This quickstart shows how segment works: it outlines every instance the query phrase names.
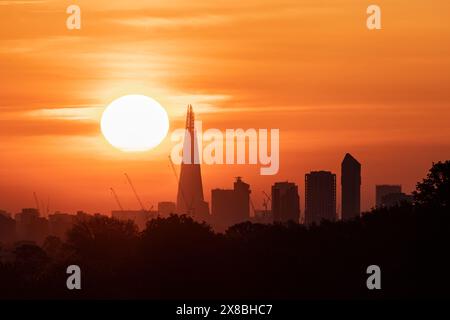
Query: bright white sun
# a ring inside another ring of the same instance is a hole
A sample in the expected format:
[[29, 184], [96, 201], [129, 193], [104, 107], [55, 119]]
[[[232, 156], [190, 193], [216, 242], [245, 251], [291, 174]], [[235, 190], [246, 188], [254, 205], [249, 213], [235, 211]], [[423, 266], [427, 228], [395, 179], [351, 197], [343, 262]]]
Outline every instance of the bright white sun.
[[158, 102], [153, 99], [143, 95], [126, 95], [115, 100], [107, 106], [102, 115], [101, 122], [101, 130], [104, 136], [109, 143], [120, 150], [128, 152], [145, 151], [158, 146], [168, 133], [169, 125], [168, 115], [165, 110]]

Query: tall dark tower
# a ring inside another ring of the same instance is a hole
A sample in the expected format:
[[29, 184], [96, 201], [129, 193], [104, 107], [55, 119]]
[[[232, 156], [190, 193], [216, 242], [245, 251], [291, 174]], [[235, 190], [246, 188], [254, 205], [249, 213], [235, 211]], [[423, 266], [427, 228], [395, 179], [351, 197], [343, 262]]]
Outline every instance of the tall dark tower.
[[332, 221], [336, 220], [336, 175], [328, 171], [313, 171], [305, 175], [305, 223], [310, 224], [314, 223], [319, 224], [323, 220], [327, 220]]
[[291, 183], [287, 182], [276, 182], [272, 187], [272, 197], [271, 197], [273, 220], [276, 222], [285, 222], [292, 221], [299, 224], [300, 212], [298, 189], [298, 187], [295, 183]]
[[361, 176], [361, 164], [351, 155], [347, 153], [344, 158], [341, 164], [341, 169], [342, 211], [342, 220], [350, 219], [356, 217], [360, 216], [360, 198]]
[[179, 179], [177, 199], [177, 213], [183, 214], [187, 214], [199, 219], [206, 219], [209, 215], [208, 203], [204, 201], [201, 173], [201, 169], [199, 161], [197, 134], [194, 124], [195, 120], [192, 105], [188, 105], [186, 121], [186, 130], [183, 148], [183, 159], [181, 165], [181, 170]]

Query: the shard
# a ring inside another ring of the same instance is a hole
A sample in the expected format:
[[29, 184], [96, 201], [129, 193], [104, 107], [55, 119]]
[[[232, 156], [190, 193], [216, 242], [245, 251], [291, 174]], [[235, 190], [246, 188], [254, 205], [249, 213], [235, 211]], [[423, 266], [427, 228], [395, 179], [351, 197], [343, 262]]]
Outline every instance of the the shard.
[[201, 167], [199, 161], [199, 154], [197, 136], [195, 125], [195, 119], [192, 105], [188, 105], [186, 120], [186, 130], [183, 148], [183, 159], [181, 165], [181, 170], [179, 180], [177, 198], [177, 213], [189, 215], [197, 219], [204, 220], [209, 216], [209, 210], [208, 203], [204, 201], [201, 172]]

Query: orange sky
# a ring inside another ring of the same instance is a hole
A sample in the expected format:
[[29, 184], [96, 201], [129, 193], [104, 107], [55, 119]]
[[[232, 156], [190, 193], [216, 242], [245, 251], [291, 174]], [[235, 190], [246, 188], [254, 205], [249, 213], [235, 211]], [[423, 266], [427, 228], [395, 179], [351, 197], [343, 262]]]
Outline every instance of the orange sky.
[[[450, 158], [450, 1], [444, 0], [429, 1], [405, 0], [375, 1], [381, 6], [383, 31], [368, 31], [365, 25], [367, 6], [373, 2], [358, 0], [243, 0], [85, 1], [0, 1], [0, 208], [16, 213], [20, 208], [34, 206], [33, 190], [45, 201], [50, 197], [50, 209], [73, 212], [79, 209], [107, 213], [116, 206], [108, 187], [114, 187], [126, 208], [139, 208], [122, 173], [128, 172], [146, 205], [176, 198], [176, 181], [167, 160], [171, 145], [169, 137], [156, 149], [143, 153], [124, 153], [111, 147], [100, 133], [99, 118], [104, 107], [120, 95], [136, 93], [148, 95], [159, 101], [169, 113], [171, 130], [182, 127], [185, 106], [190, 102], [206, 128], [280, 128], [280, 170], [277, 176], [259, 176], [259, 166], [203, 166], [204, 192], [208, 199], [212, 187], [231, 187], [234, 176], [241, 175], [252, 187], [255, 206], [261, 207], [263, 190], [269, 192], [272, 182], [289, 179], [299, 184], [302, 211], [304, 203], [304, 174], [311, 170], [331, 170], [339, 175], [341, 161], [346, 151], [352, 153], [363, 165], [363, 210], [374, 204], [374, 184], [399, 182], [408, 193], [424, 175], [433, 162]], [[82, 9], [82, 30], [66, 30], [66, 7], [74, 2]]]

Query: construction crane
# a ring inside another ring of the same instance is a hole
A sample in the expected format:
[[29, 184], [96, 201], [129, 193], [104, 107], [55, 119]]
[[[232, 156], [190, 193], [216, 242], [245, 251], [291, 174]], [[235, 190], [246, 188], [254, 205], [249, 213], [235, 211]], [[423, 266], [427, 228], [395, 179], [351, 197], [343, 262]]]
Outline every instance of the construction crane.
[[168, 156], [171, 167], [173, 171], [175, 177], [177, 181], [177, 184], [179, 180], [177, 172], [174, 164], [172, 160], [170, 155]]
[[48, 217], [50, 208], [50, 197], [48, 196], [47, 200], [47, 204], [43, 201], [44, 200], [40, 201], [36, 192], [33, 192], [33, 194], [36, 206], [36, 209], [39, 213], [40, 214], [44, 215], [44, 213], [46, 217]]
[[48, 217], [50, 209], [50, 198], [48, 195], [47, 201], [46, 212], [46, 216]]
[[266, 197], [270, 202], [272, 200], [270, 196], [263, 190], [262, 192]]
[[37, 196], [36, 192], [33, 192], [34, 199], [36, 204], [36, 209], [40, 214], [41, 212], [39, 202], [38, 196]]
[[268, 211], [268, 203], [265, 198], [264, 200], [263, 198], [263, 206], [265, 211]]
[[116, 193], [114, 189], [111, 186], [110, 190], [117, 204], [121, 211], [125, 211], [124, 210]]
[[266, 213], [268, 210], [268, 203], [272, 201], [271, 197], [264, 191], [262, 191], [262, 192], [267, 199], [268, 200], [264, 199], [263, 200], [263, 205], [265, 209]]
[[45, 208], [45, 215], [47, 218], [50, 211], [50, 197], [47, 197], [47, 204], [46, 206], [43, 202], [42, 204], [42, 208]]
[[252, 200], [250, 196], [249, 199], [253, 212], [253, 215], [256, 216], [256, 209]]
[[138, 201], [142, 211], [147, 211], [144, 206], [137, 192], [132, 183], [132, 182], [127, 173], [124, 173], [125, 177], [126, 177], [129, 184], [132, 189], [133, 193], [134, 193], [137, 200]]

